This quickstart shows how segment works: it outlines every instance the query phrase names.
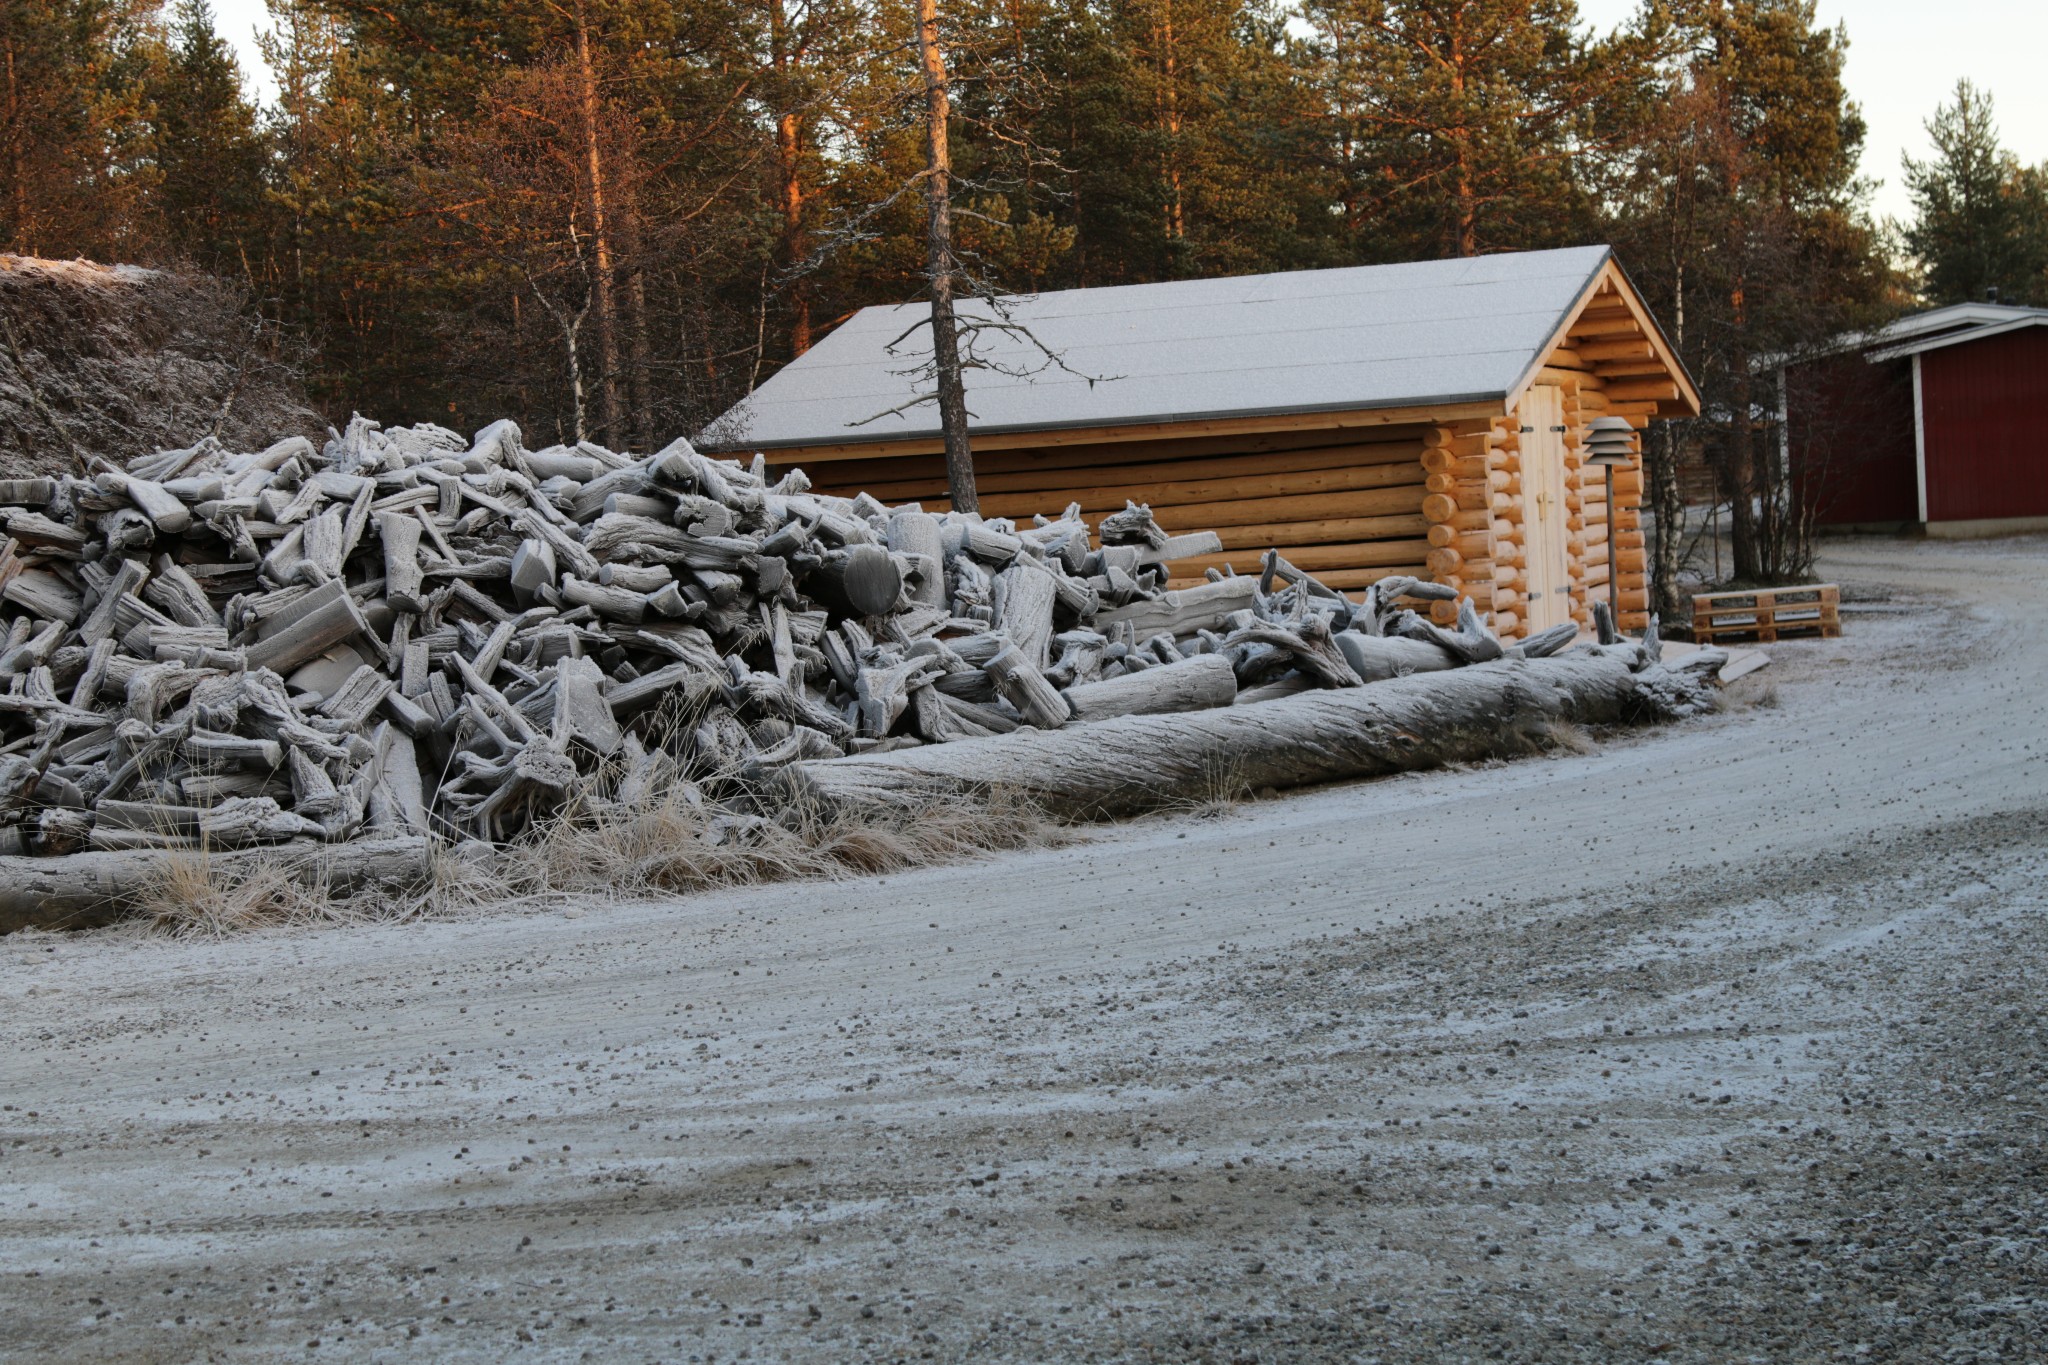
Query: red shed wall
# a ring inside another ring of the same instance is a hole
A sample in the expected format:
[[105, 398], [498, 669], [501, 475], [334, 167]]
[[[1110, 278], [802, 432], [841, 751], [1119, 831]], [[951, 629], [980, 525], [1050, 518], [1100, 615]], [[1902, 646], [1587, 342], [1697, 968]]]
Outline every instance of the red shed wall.
[[1859, 354], [1848, 354], [1793, 367], [1787, 377], [1788, 447], [1800, 496], [1821, 525], [1916, 522], [1919, 516], [1911, 370], [1909, 360], [1870, 364]]
[[2048, 327], [2030, 327], [2001, 335], [1926, 352], [1921, 358], [1930, 522], [2048, 516], [2048, 401]]

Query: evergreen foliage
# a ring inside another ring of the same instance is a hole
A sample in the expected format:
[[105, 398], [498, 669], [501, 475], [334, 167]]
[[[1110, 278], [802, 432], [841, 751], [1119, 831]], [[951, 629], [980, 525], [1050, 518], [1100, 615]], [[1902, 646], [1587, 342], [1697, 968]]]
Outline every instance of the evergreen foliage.
[[1904, 174], [1917, 212], [1905, 235], [1906, 246], [1923, 268], [1925, 294], [1935, 303], [1996, 300], [2016, 304], [2048, 304], [2048, 168], [2026, 168], [2000, 144], [1991, 97], [1964, 79], [1957, 84], [1954, 102], [1940, 107], [1926, 125], [1937, 154], [1926, 162], [1904, 157]]
[[[312, 390], [328, 411], [462, 425], [510, 411], [537, 434], [639, 445], [699, 426], [862, 304], [918, 298], [925, 286], [923, 94], [909, 0], [272, 0], [264, 51], [278, 91], [260, 110], [200, 0], [0, 0], [0, 249], [195, 265], [239, 280], [313, 355]], [[1811, 0], [1650, 0], [1624, 29], [1595, 34], [1563, 0], [946, 0], [956, 257], [972, 288], [1029, 290], [1615, 241], [1701, 379], [1732, 496], [1770, 466], [1750, 450], [1756, 362], [1881, 315], [1895, 282], [1854, 171], [1863, 125], [1840, 80], [1846, 34], [1817, 25]], [[1907, 167], [1920, 215], [1905, 236], [1933, 297], [2043, 297], [2045, 178], [1999, 151], [1987, 101], [1965, 86], [1935, 119], [1936, 157]]]

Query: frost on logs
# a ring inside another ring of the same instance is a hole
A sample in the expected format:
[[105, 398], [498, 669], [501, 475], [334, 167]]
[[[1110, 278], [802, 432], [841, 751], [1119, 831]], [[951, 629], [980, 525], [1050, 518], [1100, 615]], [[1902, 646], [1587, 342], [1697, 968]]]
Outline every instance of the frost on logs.
[[[1504, 649], [1470, 611], [1448, 632], [1400, 605], [1451, 591], [1407, 578], [1383, 580], [1358, 604], [1267, 553], [1261, 573], [1167, 590], [1167, 562], [1221, 549], [1213, 534], [1167, 536], [1140, 506], [1108, 518], [1100, 544], [1076, 508], [1023, 525], [813, 494], [805, 475], [706, 457], [681, 440], [642, 458], [583, 444], [528, 451], [514, 422], [491, 424], [470, 441], [432, 424], [387, 430], [359, 417], [320, 446], [296, 437], [258, 452], [232, 453], [210, 440], [81, 477], [1, 480], [0, 854], [406, 835], [503, 840], [567, 807], [588, 812], [689, 786], [693, 799], [761, 806], [788, 765], [1156, 713], [1208, 709], [1565, 649], [1569, 628]], [[1654, 660], [1654, 641], [1607, 645]]]

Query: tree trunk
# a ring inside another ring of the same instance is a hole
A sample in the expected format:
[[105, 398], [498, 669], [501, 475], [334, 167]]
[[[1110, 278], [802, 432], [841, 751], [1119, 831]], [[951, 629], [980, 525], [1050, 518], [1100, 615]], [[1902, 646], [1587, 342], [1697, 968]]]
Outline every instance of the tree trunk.
[[616, 447], [623, 443], [617, 382], [620, 371], [610, 194], [605, 175], [599, 124], [601, 94], [598, 87], [587, 22], [579, 6], [575, 22], [575, 44], [579, 84], [579, 107], [591, 221], [590, 227], [593, 256], [592, 311], [599, 366], [597, 389], [599, 424], [606, 446]]
[[918, 0], [918, 40], [925, 83], [928, 154], [926, 190], [928, 212], [927, 235], [935, 376], [947, 467], [949, 497], [954, 511], [970, 514], [978, 512], [954, 302], [954, 267], [950, 214], [949, 89], [939, 33], [936, 0]]
[[1164, 175], [1166, 192], [1164, 228], [1168, 255], [1167, 274], [1178, 275], [1185, 252], [1185, 228], [1182, 177], [1180, 166], [1182, 121], [1177, 88], [1177, 50], [1172, 0], [1164, 0], [1162, 21], [1157, 32], [1160, 46], [1163, 83], [1161, 102], [1162, 123], [1166, 136]]
[[1669, 422], [1658, 423], [1643, 447], [1655, 534], [1652, 564], [1652, 608], [1666, 622], [1683, 621], [1683, 603], [1678, 590], [1685, 524], [1685, 509], [1679, 480], [1677, 423]]
[[[803, 223], [804, 190], [801, 175], [801, 143], [797, 115], [785, 112], [777, 121], [778, 156], [782, 179], [781, 202], [783, 225], [783, 252], [788, 269], [802, 272], [807, 247]], [[791, 284], [790, 350], [792, 357], [803, 355], [812, 345], [812, 324], [810, 291], [807, 278], [800, 272]]]
[[625, 303], [623, 320], [629, 361], [625, 375], [631, 445], [635, 450], [652, 451], [659, 445], [653, 408], [653, 356], [646, 296], [646, 251], [637, 189], [629, 179], [622, 197], [621, 234], [625, 248]]
[[[801, 356], [812, 344], [811, 300], [807, 277], [802, 273], [807, 247], [803, 221], [804, 189], [802, 178], [803, 131], [801, 118], [794, 110], [786, 109], [776, 119], [777, 168], [779, 177], [778, 204], [782, 220], [782, 249], [785, 267], [794, 273], [790, 293], [790, 356]], [[784, 0], [770, 0], [771, 61], [783, 83], [777, 97], [787, 103], [795, 98], [788, 73], [799, 57], [791, 35]]]
[[1755, 477], [1755, 433], [1750, 411], [1753, 398], [1753, 382], [1748, 371], [1748, 356], [1739, 352], [1732, 357], [1731, 370], [1733, 374], [1731, 422], [1722, 458], [1724, 490], [1731, 500], [1730, 528], [1733, 571], [1737, 580], [1753, 583], [1762, 581], [1764, 571], [1759, 550], [1756, 503], [1757, 481]]
[[1001, 788], [1040, 802], [1055, 816], [1096, 818], [1134, 813], [1202, 795], [1225, 773], [1244, 786], [1288, 788], [1540, 751], [1561, 722], [1601, 724], [1691, 714], [1710, 705], [1711, 683], [1652, 663], [1635, 673], [1623, 657], [1577, 653], [1567, 657], [1494, 663], [1222, 709], [1157, 715], [1132, 715], [1015, 736], [998, 736], [853, 758], [799, 762], [779, 779], [792, 791], [834, 810], [914, 805]]

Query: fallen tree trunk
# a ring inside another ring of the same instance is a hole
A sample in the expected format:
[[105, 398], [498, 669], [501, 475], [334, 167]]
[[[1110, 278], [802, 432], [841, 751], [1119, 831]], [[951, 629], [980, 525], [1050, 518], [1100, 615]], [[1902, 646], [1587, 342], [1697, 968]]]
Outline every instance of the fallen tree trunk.
[[1063, 818], [1090, 818], [1137, 813], [1206, 790], [1221, 769], [1249, 788], [1293, 787], [1536, 752], [1559, 722], [1603, 724], [1679, 714], [1671, 697], [1705, 685], [1652, 664], [1639, 674], [1622, 658], [1582, 653], [1534, 661], [1510, 660], [1338, 690], [1327, 690], [1241, 707], [1168, 715], [1127, 715], [1057, 731], [1042, 731], [793, 765], [784, 778], [791, 790], [834, 810], [917, 805], [997, 787], [1022, 793]]
[[30, 928], [49, 930], [97, 927], [125, 917], [150, 886], [181, 860], [204, 859], [210, 871], [224, 877], [243, 875], [262, 865], [279, 865], [304, 882], [322, 881], [337, 894], [375, 885], [403, 887], [422, 885], [430, 872], [430, 842], [417, 836], [327, 844], [292, 843], [252, 846], [234, 850], [146, 849], [77, 853], [58, 857], [0, 856], [0, 935]]

